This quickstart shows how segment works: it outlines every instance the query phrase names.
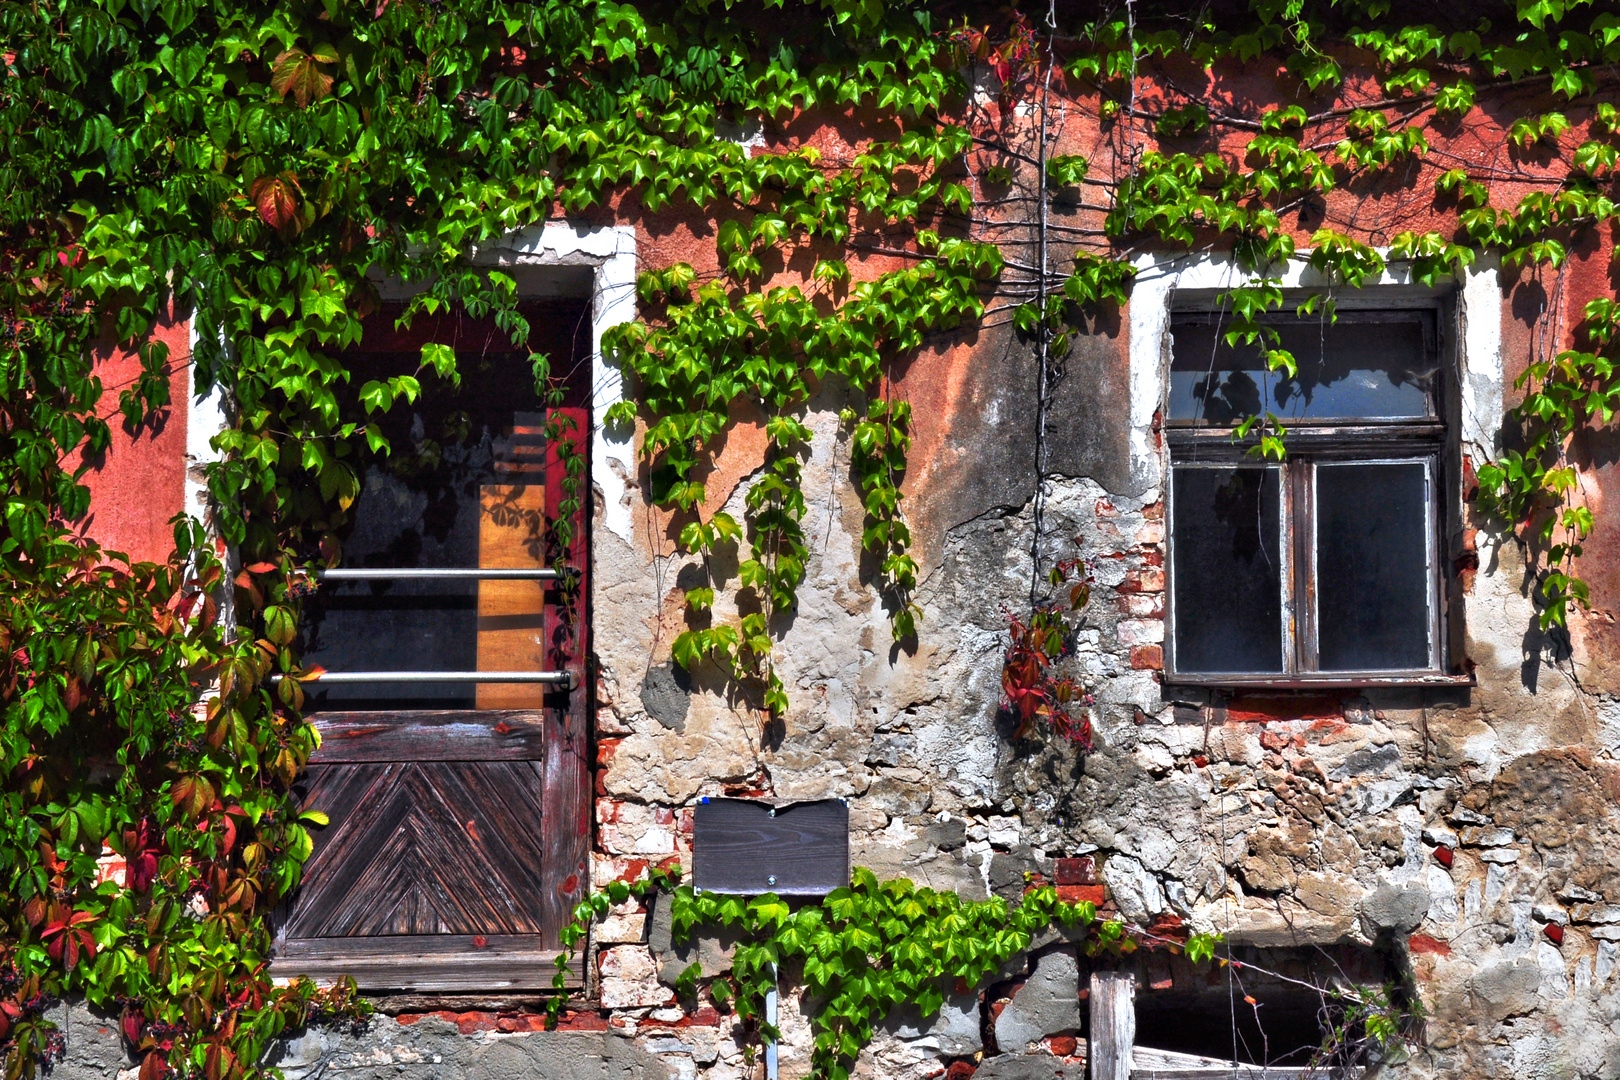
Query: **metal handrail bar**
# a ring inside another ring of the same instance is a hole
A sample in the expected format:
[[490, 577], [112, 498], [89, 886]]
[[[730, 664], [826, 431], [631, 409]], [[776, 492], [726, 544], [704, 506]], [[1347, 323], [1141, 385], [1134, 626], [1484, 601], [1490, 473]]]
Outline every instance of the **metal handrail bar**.
[[[317, 579], [324, 581], [415, 579], [506, 580], [557, 580], [563, 575], [553, 568], [352, 568], [316, 570]], [[570, 568], [562, 573], [571, 575], [576, 572]]]
[[[483, 683], [521, 683], [572, 684], [572, 673], [565, 671], [382, 671], [334, 672], [328, 671], [305, 677], [302, 681], [333, 684], [371, 682], [428, 683], [466, 682]], [[279, 674], [272, 676], [272, 681], [279, 681], [287, 676]]]

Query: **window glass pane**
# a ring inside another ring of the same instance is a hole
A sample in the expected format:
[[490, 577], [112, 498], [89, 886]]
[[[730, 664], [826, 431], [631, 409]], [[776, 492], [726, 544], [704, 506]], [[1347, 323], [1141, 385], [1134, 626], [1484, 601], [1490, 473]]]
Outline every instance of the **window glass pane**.
[[[545, 404], [536, 393], [531, 358], [497, 336], [472, 337], [467, 321], [441, 326], [431, 340], [458, 341], [459, 387], [420, 368], [420, 346], [391, 333], [391, 315], [375, 336], [384, 348], [345, 355], [353, 395], [369, 380], [415, 373], [424, 391], [414, 404], [398, 399], [390, 411], [372, 417], [390, 441], [392, 451], [360, 462], [362, 490], [342, 531], [340, 568], [539, 568], [548, 566], [544, 511]], [[324, 581], [304, 609], [304, 660], [335, 672], [545, 670], [542, 622], [545, 584], [537, 581], [428, 580]], [[321, 684], [306, 684], [311, 709], [539, 708], [544, 689], [540, 684], [396, 683]], [[579, 303], [529, 307], [532, 344], [549, 355], [553, 371], [565, 372], [578, 351]]]
[[1173, 470], [1172, 518], [1175, 660], [1177, 670], [1189, 673], [1278, 673], [1282, 671], [1281, 570], [1279, 547], [1279, 471], [1274, 468], [1242, 467], [1226, 468], [1178, 467]]
[[1316, 469], [1316, 564], [1319, 666], [1324, 672], [1429, 668], [1430, 592], [1427, 537], [1429, 517], [1426, 468], [1423, 462], [1385, 464], [1319, 464]]
[[1230, 346], [1224, 341], [1225, 322], [1211, 317], [1180, 317], [1174, 322], [1169, 417], [1226, 425], [1269, 410], [1285, 419], [1425, 417], [1431, 415], [1436, 363], [1426, 341], [1427, 312], [1412, 312], [1411, 317], [1377, 318], [1341, 312], [1336, 323], [1325, 316], [1278, 319], [1268, 323], [1280, 332], [1280, 347], [1291, 352], [1298, 366], [1297, 379], [1268, 371], [1261, 344]]

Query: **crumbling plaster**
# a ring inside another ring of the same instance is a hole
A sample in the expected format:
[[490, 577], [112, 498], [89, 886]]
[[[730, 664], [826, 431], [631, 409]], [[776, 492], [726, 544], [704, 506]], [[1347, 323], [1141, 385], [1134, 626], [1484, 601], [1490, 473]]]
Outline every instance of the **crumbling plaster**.
[[[807, 408], [815, 436], [804, 476], [811, 555], [798, 609], [777, 626], [780, 668], [794, 705], [778, 727], [727, 695], [714, 672], [678, 675], [669, 666], [669, 644], [682, 625], [679, 585], [696, 565], [674, 553], [667, 516], [641, 506], [630, 539], [597, 529], [594, 566], [602, 762], [598, 877], [690, 850], [680, 813], [702, 795], [742, 793], [782, 799], [847, 797], [858, 863], [972, 896], [1017, 894], [1061, 856], [1094, 855], [1112, 907], [1141, 925], [1169, 921], [1267, 948], [1354, 942], [1380, 947], [1411, 971], [1430, 1018], [1428, 1047], [1399, 1069], [1406, 1075], [1609, 1075], [1620, 1049], [1605, 1000], [1616, 961], [1602, 875], [1579, 869], [1584, 858], [1608, 867], [1600, 837], [1617, 826], [1605, 753], [1617, 729], [1614, 705], [1575, 678], [1564, 653], [1542, 648], [1518, 545], [1482, 529], [1476, 538], [1481, 568], [1465, 601], [1467, 654], [1478, 667], [1478, 686], [1464, 690], [1373, 690], [1248, 703], [1165, 690], [1154, 662], [1163, 634], [1163, 460], [1155, 426], [1164, 381], [1164, 321], [1176, 292], [1231, 284], [1233, 270], [1218, 259], [1145, 264], [1119, 326], [1079, 342], [1074, 367], [1104, 375], [1127, 394], [1085, 418], [1054, 410], [1049, 436], [1064, 465], [1047, 478], [1041, 560], [1067, 554], [1075, 537], [1098, 582], [1072, 663], [1096, 691], [1097, 750], [1084, 758], [1063, 747], [1012, 743], [997, 711], [1006, 612], [1026, 600], [1032, 568], [1034, 406], [1006, 330], [987, 329], [960, 349], [922, 354], [898, 381], [898, 391], [925, 404], [905, 490], [923, 567], [919, 640], [894, 646], [859, 550], [860, 510], [836, 413], [848, 396], [829, 384]], [[1514, 319], [1495, 265], [1482, 263], [1459, 287], [1463, 451], [1476, 463], [1499, 451], [1504, 391], [1503, 323]], [[884, 1076], [938, 1065], [943, 1055], [885, 1037], [872, 1056]], [[1525, 830], [1536, 803], [1578, 781], [1586, 795], [1558, 811], [1559, 830]], [[739, 514], [750, 477], [734, 469], [710, 504]], [[1560, 948], [1542, 930], [1552, 921], [1567, 930]], [[1455, 849], [1450, 869], [1437, 862], [1436, 847]], [[715, 609], [729, 611], [729, 580]]]

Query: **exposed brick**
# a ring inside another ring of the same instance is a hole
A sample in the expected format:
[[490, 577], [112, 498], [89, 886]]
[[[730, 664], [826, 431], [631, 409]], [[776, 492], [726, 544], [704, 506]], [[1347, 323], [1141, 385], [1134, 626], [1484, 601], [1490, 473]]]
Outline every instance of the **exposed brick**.
[[1409, 937], [1408, 942], [1409, 952], [1415, 954], [1430, 954], [1446, 957], [1451, 954], [1451, 947], [1445, 942], [1424, 934], [1414, 934]]
[[964, 1059], [951, 1062], [946, 1068], [944, 1074], [945, 1080], [968, 1080], [976, 1073], [977, 1066], [974, 1062]]
[[1238, 696], [1229, 700], [1226, 705], [1227, 719], [1237, 721], [1314, 720], [1324, 719], [1343, 720], [1343, 704], [1337, 697], [1321, 696]]
[[1118, 517], [1119, 511], [1115, 505], [1109, 500], [1105, 498], [1099, 498], [1095, 504], [1095, 513], [1097, 517]]
[[570, 1011], [564, 1013], [559, 1019], [557, 1026], [558, 1030], [585, 1031], [606, 1031], [609, 1026], [607, 1018], [596, 1012], [578, 1011]]
[[1125, 578], [1116, 588], [1117, 593], [1163, 593], [1165, 584], [1165, 575], [1162, 569], [1127, 570]]
[[1081, 885], [1094, 885], [1098, 883], [1095, 866], [1095, 859], [1089, 855], [1084, 857], [1062, 858], [1055, 860], [1054, 873], [1055, 883], [1060, 886]]
[[1164, 503], [1162, 501], [1145, 505], [1141, 511], [1144, 519], [1151, 521], [1164, 521]]
[[1162, 619], [1123, 619], [1116, 625], [1116, 638], [1122, 645], [1137, 646], [1161, 643], [1165, 635], [1165, 625]]
[[468, 1011], [455, 1016], [455, 1021], [460, 1034], [472, 1034], [477, 1032], [498, 1030], [498, 1017], [492, 1013], [473, 1011]]
[[1287, 733], [1269, 730], [1260, 732], [1260, 745], [1267, 750], [1280, 752], [1290, 746], [1291, 738]]
[[1070, 1057], [1075, 1055], [1078, 1045], [1076, 1037], [1072, 1035], [1058, 1035], [1044, 1040], [1044, 1044], [1049, 1051], [1056, 1056], [1063, 1057]]
[[1162, 619], [1164, 615], [1164, 593], [1125, 593], [1116, 595], [1116, 604], [1122, 614], [1135, 618], [1145, 618]]
[[1130, 651], [1130, 664], [1133, 669], [1142, 670], [1163, 670], [1163, 653], [1162, 646], [1157, 644], [1133, 646]]
[[1100, 906], [1105, 902], [1105, 895], [1104, 888], [1101, 884], [1084, 885], [1059, 885], [1056, 890], [1060, 900], [1071, 903], [1090, 902], [1095, 905]]
[[1136, 553], [1141, 562], [1146, 566], [1153, 567], [1162, 567], [1164, 563], [1163, 550], [1156, 546], [1145, 545], [1136, 549]]

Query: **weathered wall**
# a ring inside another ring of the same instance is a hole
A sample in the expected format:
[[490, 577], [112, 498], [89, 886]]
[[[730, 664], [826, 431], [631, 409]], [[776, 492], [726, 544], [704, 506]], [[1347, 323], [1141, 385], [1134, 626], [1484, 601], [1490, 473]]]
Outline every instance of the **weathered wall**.
[[[998, 315], [978, 331], [940, 337], [897, 374], [895, 389], [917, 409], [905, 504], [922, 568], [920, 633], [914, 648], [895, 646], [859, 546], [863, 513], [837, 415], [849, 397], [830, 382], [806, 407], [815, 438], [804, 476], [811, 557], [798, 608], [777, 625], [780, 669], [794, 705], [779, 727], [730, 702], [714, 672], [682, 673], [671, 664], [670, 645], [684, 624], [681, 583], [694, 564], [674, 551], [672, 517], [646, 504], [644, 466], [617, 458], [607, 465], [632, 481], [630, 525], [593, 530], [592, 623], [600, 676], [596, 692], [596, 883], [675, 857], [690, 865], [692, 806], [703, 795], [849, 799], [857, 862], [968, 896], [1018, 895], [1035, 873], [1140, 925], [1223, 932], [1256, 961], [1320, 978], [1307, 960], [1341, 948], [1357, 982], [1411, 975], [1428, 1016], [1424, 1048], [1392, 1072], [1404, 1076], [1598, 1077], [1620, 1075], [1620, 1010], [1610, 986], [1620, 962], [1620, 762], [1620, 638], [1612, 628], [1620, 593], [1620, 506], [1603, 499], [1620, 457], [1607, 434], [1576, 441], [1585, 498], [1600, 522], [1581, 570], [1593, 582], [1593, 612], [1574, 617], [1569, 635], [1539, 633], [1519, 546], [1474, 521], [1478, 568], [1459, 558], [1467, 656], [1477, 667], [1477, 687], [1212, 697], [1163, 687], [1163, 462], [1138, 397], [1160, 391], [1140, 367], [1130, 308], [1104, 314], [1077, 343], [1052, 406], [1041, 559], [1082, 553], [1098, 579], [1074, 665], [1096, 692], [1094, 753], [1013, 740], [998, 713], [1006, 618], [1027, 598], [1035, 548], [1036, 375], [1031, 350]], [[406, 1076], [740, 1077], [745, 1071], [728, 1016], [676, 1002], [672, 975], [685, 965], [656, 914], [628, 906], [594, 928], [592, 998], [570, 1022], [607, 1030], [539, 1035], [522, 1007], [423, 1016], [423, 1003], [360, 1034], [309, 1034], [286, 1049], [290, 1080], [368, 1071]], [[954, 997], [938, 1018], [896, 1017], [861, 1061], [863, 1076], [962, 1076], [976, 1063], [983, 1080], [1080, 1075], [1083, 957], [1054, 937], [983, 993]], [[1501, 415], [1548, 297], [1531, 277], [1485, 270], [1468, 291], [1464, 450], [1475, 464], [1501, 449]], [[1423, 206], [1405, 179], [1390, 190], [1340, 192], [1299, 220], [1302, 244], [1319, 224], [1370, 228], [1398, 204], [1410, 228], [1446, 225], [1448, 209]], [[688, 217], [646, 217], [627, 204], [617, 220], [637, 225], [637, 260], [654, 269], [679, 259], [715, 269], [708, 223]], [[710, 505], [739, 515], [763, 442], [758, 418], [741, 409], [708, 477]], [[1229, 995], [1224, 978], [1173, 966], [1160, 955], [1142, 960], [1143, 993]], [[1477, 164], [1504, 159], [1502, 131], [1481, 111], [1450, 134], [1450, 150]], [[1119, 134], [1072, 115], [1059, 148], [1105, 160], [1120, 149]], [[1607, 249], [1575, 254], [1561, 302], [1606, 288]], [[791, 996], [785, 1003], [784, 1076], [804, 1071], [808, 1033]], [[1237, 110], [1246, 89], [1269, 101], [1272, 71], [1228, 71], [1218, 91]], [[844, 123], [786, 133], [844, 158], [860, 132]], [[1141, 1042], [1170, 1045], [1184, 1033], [1147, 1008]], [[98, 488], [97, 529], [122, 529], [111, 488]], [[115, 1061], [74, 1057], [81, 1072], [107, 1074]], [[1506, 205], [1528, 188], [1503, 182], [1493, 192]], [[860, 270], [869, 276], [895, 264], [875, 255]], [[725, 960], [713, 944], [703, 956], [711, 975]], [[1062, 223], [1095, 226], [1096, 216], [1075, 210]]]
[[118, 411], [119, 394], [134, 384], [141, 374], [141, 360], [133, 350], [104, 348], [97, 352], [94, 375], [101, 380], [104, 394], [97, 413], [113, 428], [113, 440], [106, 451], [90, 460], [83, 481], [91, 491], [91, 513], [82, 525], [105, 548], [123, 552], [136, 561], [163, 561], [174, 547], [169, 520], [185, 507], [188, 460], [186, 456], [190, 398], [190, 353], [189, 322], [182, 320], [161, 322], [153, 337], [168, 346], [169, 402], [152, 421], [133, 429]]

